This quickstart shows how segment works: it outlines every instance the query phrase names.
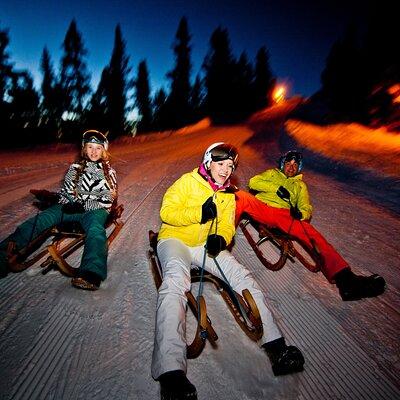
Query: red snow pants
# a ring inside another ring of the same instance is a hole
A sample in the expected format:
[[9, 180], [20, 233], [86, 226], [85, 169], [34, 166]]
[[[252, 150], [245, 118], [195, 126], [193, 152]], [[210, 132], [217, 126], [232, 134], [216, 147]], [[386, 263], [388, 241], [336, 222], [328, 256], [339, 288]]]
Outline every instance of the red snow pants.
[[296, 220], [292, 218], [288, 209], [277, 208], [267, 205], [248, 192], [243, 191], [235, 192], [236, 203], [235, 222], [237, 226], [243, 213], [245, 213], [257, 222], [264, 224], [272, 228], [278, 228], [284, 232], [289, 234], [309, 248], [313, 248], [310, 238], [313, 240], [321, 255], [323, 260], [321, 270], [329, 282], [334, 283], [334, 275], [343, 269], [349, 267], [347, 262], [341, 256], [313, 226], [309, 222]]

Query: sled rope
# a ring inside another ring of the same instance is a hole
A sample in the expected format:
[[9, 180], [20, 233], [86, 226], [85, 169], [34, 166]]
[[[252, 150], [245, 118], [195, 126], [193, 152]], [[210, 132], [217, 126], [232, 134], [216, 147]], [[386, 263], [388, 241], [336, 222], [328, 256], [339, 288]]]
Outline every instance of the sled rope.
[[246, 312], [240, 302], [237, 298], [236, 294], [225, 275], [216, 258], [216, 257], [212, 259], [214, 259], [215, 265], [216, 265], [228, 288], [231, 294], [232, 300], [233, 301], [240, 312], [244, 320], [248, 320]]
[[[318, 248], [315, 243], [315, 239], [311, 238], [304, 226], [302, 221], [300, 219], [299, 222], [306, 236], [310, 242], [314, 251], [318, 254], [320, 254], [320, 252]], [[293, 216], [292, 219], [290, 226], [288, 230], [288, 234], [290, 234], [295, 219]], [[291, 208], [293, 208], [293, 206], [289, 198], [288, 200], [287, 200]]]

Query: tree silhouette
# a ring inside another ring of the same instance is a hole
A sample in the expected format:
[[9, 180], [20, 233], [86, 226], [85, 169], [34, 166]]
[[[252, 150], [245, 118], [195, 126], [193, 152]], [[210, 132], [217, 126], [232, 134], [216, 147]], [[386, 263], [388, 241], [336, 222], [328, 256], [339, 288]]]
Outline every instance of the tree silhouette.
[[109, 76], [109, 71], [108, 67], [105, 67], [102, 72], [100, 80], [97, 88], [90, 100], [88, 107], [85, 114], [85, 129], [91, 129], [100, 130], [101, 132], [108, 133], [109, 128], [108, 107], [108, 98]]
[[364, 121], [366, 117], [365, 100], [367, 97], [367, 91], [364, 61], [358, 43], [357, 31], [354, 25], [352, 24], [348, 26], [342, 39], [340, 39], [333, 45], [327, 60], [326, 66], [321, 76], [322, 84], [322, 93], [332, 110], [342, 119]]
[[198, 120], [204, 117], [205, 113], [204, 112], [204, 102], [205, 96], [202, 81], [199, 75], [197, 75], [193, 84], [190, 99], [190, 106], [192, 110], [194, 121]]
[[5, 132], [10, 132], [10, 113], [11, 111], [9, 101], [7, 101], [8, 93], [12, 83], [12, 64], [10, 61], [10, 54], [6, 51], [10, 41], [9, 34], [7, 29], [0, 29], [0, 122], [2, 129], [3, 134], [0, 142], [2, 147], [6, 147], [11, 139], [10, 135], [5, 136]]
[[42, 141], [41, 138], [35, 137], [38, 132], [39, 110], [39, 97], [33, 86], [33, 79], [31, 75], [28, 71], [24, 70], [22, 71], [14, 72], [12, 78], [12, 85], [9, 91], [9, 95], [11, 99], [11, 113], [10, 120], [14, 134], [14, 143], [18, 145], [25, 145]]
[[138, 72], [136, 81], [135, 85], [136, 97], [136, 105], [138, 109], [140, 118], [138, 125], [138, 132], [146, 132], [152, 129], [153, 116], [152, 115], [152, 108], [150, 95], [150, 91], [149, 76], [146, 61], [142, 60], [138, 66]]
[[228, 33], [226, 29], [219, 27], [212, 33], [210, 40], [210, 48], [205, 58], [203, 65], [205, 72], [205, 86], [207, 91], [206, 98], [206, 111], [215, 123], [220, 123], [229, 122], [234, 116], [232, 110], [236, 100], [236, 94], [234, 90], [234, 76], [235, 62], [231, 51]]
[[369, 10], [368, 22], [364, 48], [365, 63], [364, 67], [367, 75], [368, 93], [367, 105], [370, 119], [374, 124], [378, 123], [390, 123], [395, 114], [399, 120], [400, 118], [399, 106], [393, 103], [390, 93], [390, 88], [400, 82], [400, 53], [398, 50], [398, 14], [392, 5], [387, 4], [386, 7], [381, 7], [377, 4], [371, 2]]
[[168, 112], [166, 102], [167, 97], [164, 88], [160, 88], [156, 93], [154, 97], [153, 104], [154, 111], [153, 124], [155, 130], [163, 130], [167, 124], [168, 120]]
[[64, 53], [61, 59], [60, 78], [60, 86], [63, 93], [63, 118], [76, 123], [68, 124], [73, 126], [73, 132], [66, 130], [63, 135], [70, 139], [76, 140], [80, 136], [82, 132], [77, 132], [77, 128], [81, 122], [83, 115], [84, 108], [87, 97], [91, 91], [90, 86], [90, 78], [84, 58], [87, 54], [87, 50], [85, 49], [81, 34], [77, 29], [76, 21], [72, 20], [67, 31], [62, 47], [63, 47]]
[[171, 89], [167, 101], [169, 119], [168, 123], [170, 128], [177, 128], [185, 125], [192, 120], [192, 111], [190, 105], [191, 86], [190, 81], [191, 66], [190, 55], [191, 50], [190, 43], [191, 37], [189, 33], [187, 19], [182, 16], [177, 30], [173, 47], [175, 58], [175, 68], [166, 75], [171, 80]]
[[114, 45], [108, 69], [107, 101], [107, 113], [109, 128], [109, 138], [113, 139], [118, 136], [122, 135], [127, 132], [127, 128], [126, 114], [128, 110], [127, 103], [127, 99], [128, 91], [132, 86], [128, 76], [131, 70], [128, 64], [129, 62], [129, 58], [126, 54], [126, 45], [122, 35], [119, 23], [116, 27], [115, 32]]
[[253, 69], [251, 64], [249, 63], [248, 58], [245, 52], [243, 52], [234, 67], [234, 88], [235, 95], [234, 100], [236, 101], [232, 104], [233, 120], [241, 120], [249, 116], [254, 109], [253, 82]]
[[260, 110], [272, 104], [272, 93], [275, 86], [276, 80], [273, 75], [269, 63], [269, 55], [265, 45], [258, 50], [256, 57], [255, 69], [254, 86], [254, 104], [255, 110]]
[[11, 83], [12, 71], [12, 63], [8, 60], [10, 60], [10, 54], [6, 51], [10, 41], [9, 37], [9, 33], [8, 29], [0, 29], [0, 100], [1, 102], [5, 101], [5, 97], [8, 89], [9, 89]]
[[49, 52], [46, 46], [45, 46], [42, 53], [40, 68], [43, 76], [41, 86], [41, 94], [40, 111], [41, 115], [40, 124], [44, 141], [53, 141], [57, 139], [61, 128], [60, 122], [63, 110], [62, 107], [62, 92], [59, 84], [57, 83]]

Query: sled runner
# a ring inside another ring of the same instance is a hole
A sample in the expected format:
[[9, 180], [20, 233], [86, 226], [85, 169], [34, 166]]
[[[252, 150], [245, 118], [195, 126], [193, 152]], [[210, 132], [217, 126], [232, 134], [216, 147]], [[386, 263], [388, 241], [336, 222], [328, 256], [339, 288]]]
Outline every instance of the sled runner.
[[295, 259], [299, 260], [306, 268], [312, 272], [316, 272], [320, 271], [322, 260], [316, 248], [311, 249], [299, 242], [289, 235], [277, 228], [270, 228], [265, 225], [256, 222], [250, 219], [243, 219], [239, 225], [250, 245], [259, 259], [265, 267], [273, 271], [278, 271], [285, 265], [288, 258], [291, 262], [295, 262]]
[[[64, 274], [71, 277], [75, 276], [77, 268], [72, 267], [65, 259], [72, 254], [84, 244], [85, 238], [85, 234], [79, 223], [64, 222], [52, 228], [46, 230], [33, 240], [24, 248], [16, 251], [14, 242], [10, 242], [7, 249], [9, 266], [12, 272], [20, 272], [28, 268], [48, 254], [47, 258], [40, 265], [43, 269], [41, 274], [46, 274], [52, 269], [58, 269]], [[108, 246], [115, 239], [124, 224], [120, 219], [124, 208], [122, 204], [113, 206], [107, 218], [105, 226], [109, 231], [107, 238]], [[33, 203], [39, 210], [43, 210], [56, 203], [55, 199], [57, 194], [49, 191], [32, 189], [30, 192], [38, 199]], [[52, 243], [39, 251], [43, 243], [52, 236]], [[39, 250], [34, 254], [35, 250]]]
[[[257, 306], [252, 296], [246, 288], [241, 295], [233, 291], [226, 282], [208, 272], [191, 268], [191, 282], [208, 282], [212, 283], [221, 295], [235, 319], [241, 328], [252, 340], [257, 341], [262, 337], [263, 331], [261, 320]], [[187, 358], [195, 358], [200, 355], [205, 345], [207, 338], [214, 348], [218, 337], [207, 314], [205, 299], [201, 295], [197, 300], [190, 290], [186, 293], [189, 307], [193, 313], [198, 322], [195, 336], [192, 342], [187, 347]], [[157, 233], [149, 230], [149, 237], [150, 245], [149, 256], [153, 275], [157, 289], [160, 287], [162, 280], [161, 266], [157, 256]]]

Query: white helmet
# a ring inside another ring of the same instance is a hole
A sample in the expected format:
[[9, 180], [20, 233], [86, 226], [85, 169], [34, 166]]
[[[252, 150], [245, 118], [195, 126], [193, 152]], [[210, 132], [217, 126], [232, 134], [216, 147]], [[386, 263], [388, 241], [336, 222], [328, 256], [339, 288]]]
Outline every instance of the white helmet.
[[221, 142], [217, 142], [208, 147], [205, 152], [203, 157], [203, 161], [202, 161], [207, 171], [210, 167], [211, 161], [215, 162], [224, 160], [229, 159], [233, 161], [233, 169], [236, 169], [238, 162], [238, 152], [235, 146], [227, 143]]

